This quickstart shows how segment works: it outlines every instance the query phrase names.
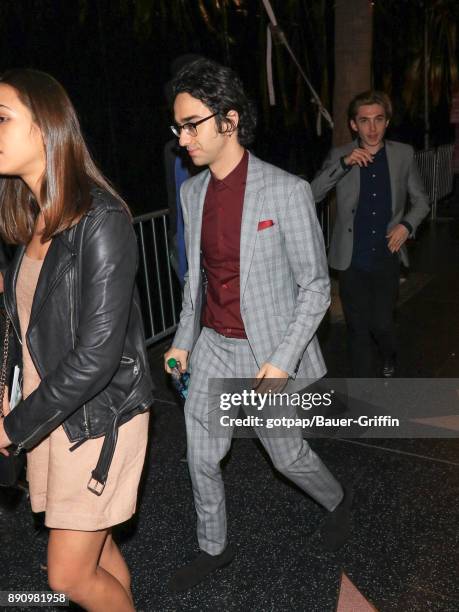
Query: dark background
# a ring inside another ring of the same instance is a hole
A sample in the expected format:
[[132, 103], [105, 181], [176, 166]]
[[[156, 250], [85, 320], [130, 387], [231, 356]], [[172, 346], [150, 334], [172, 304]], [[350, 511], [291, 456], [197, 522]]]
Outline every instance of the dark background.
[[[77, 108], [88, 144], [98, 163], [127, 199], [136, 214], [166, 206], [162, 148], [171, 135], [169, 129], [171, 118], [164, 94], [164, 84], [170, 77], [170, 62], [181, 53], [199, 53], [233, 66], [241, 75], [259, 110], [258, 136], [253, 148], [258, 155], [290, 171], [311, 177], [321, 162], [331, 143], [331, 132], [323, 123], [321, 137], [316, 134], [316, 115], [307, 91], [285, 50], [277, 45], [274, 51], [275, 84], [278, 106], [270, 108], [267, 100], [265, 62], [267, 18], [260, 0], [222, 0], [218, 3], [209, 0], [1, 0], [0, 5], [0, 71], [13, 67], [32, 67], [49, 72], [64, 85]], [[410, 22], [412, 40], [422, 37], [422, 11], [413, 10], [419, 2], [393, 2], [386, 0], [374, 14], [373, 80], [376, 86], [388, 88], [395, 100], [396, 110], [391, 135], [421, 148], [423, 138], [422, 105], [407, 109], [404, 93], [405, 81], [404, 63], [409, 52], [407, 26]], [[327, 108], [331, 110], [333, 74], [333, 1], [286, 0], [282, 2], [272, 1], [273, 7], [291, 45]], [[449, 96], [445, 91], [431, 113], [432, 143], [439, 144], [453, 139], [448, 119]]]

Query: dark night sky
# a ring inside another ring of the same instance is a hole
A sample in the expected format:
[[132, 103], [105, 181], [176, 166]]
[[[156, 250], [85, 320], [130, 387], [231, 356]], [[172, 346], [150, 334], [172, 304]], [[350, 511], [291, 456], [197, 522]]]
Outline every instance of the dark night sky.
[[[260, 111], [261, 119], [254, 150], [264, 158], [291, 171], [311, 175], [320, 163], [330, 143], [330, 134], [325, 127], [323, 137], [318, 138], [313, 128], [314, 114], [309, 107], [309, 96], [303, 91], [299, 100], [291, 102], [290, 112], [286, 113], [282, 106], [268, 110], [265, 103], [264, 62], [264, 46], [259, 42], [264, 36], [266, 21], [258, 0], [249, 0], [247, 14], [233, 13], [227, 28], [236, 42], [226, 47], [223, 38], [209, 31], [202, 22], [195, 2], [190, 2], [189, 19], [180, 30], [169, 14], [163, 15], [155, 8], [147, 24], [136, 28], [132, 1], [82, 0], [1, 0], [0, 5], [0, 71], [13, 67], [32, 67], [49, 72], [62, 83], [69, 93], [78, 111], [86, 138], [95, 157], [103, 170], [116, 184], [136, 213], [164, 207], [166, 203], [162, 155], [164, 143], [172, 137], [169, 131], [170, 115], [164, 96], [164, 84], [168, 80], [170, 63], [177, 55], [187, 52], [201, 53], [219, 61], [229, 61], [240, 73]], [[320, 41], [308, 20], [304, 20], [304, 34], [292, 18], [288, 33], [293, 45], [301, 49], [306, 38], [313, 58], [322, 58], [309, 64], [310, 77], [317, 82], [322, 65], [327, 65], [332, 76], [333, 49], [329, 44], [321, 52]], [[418, 145], [419, 124], [400, 121], [397, 136]], [[445, 108], [438, 113], [440, 124], [434, 126], [443, 141], [448, 138], [445, 126]], [[333, 15], [330, 7], [327, 14], [325, 33], [332, 40], [333, 35]], [[291, 81], [296, 85], [294, 69], [289, 67]], [[160, 7], [161, 1], [151, 1], [151, 7]], [[379, 65], [376, 56], [375, 75]], [[295, 114], [297, 108], [307, 110]], [[125, 11], [118, 9], [124, 3]]]
[[147, 33], [135, 32], [132, 7], [124, 13], [113, 8], [120, 3], [107, 0], [90, 0], [83, 23], [81, 19], [79, 0], [3, 0], [0, 4], [0, 29], [1, 38], [0, 71], [13, 67], [32, 67], [49, 72], [64, 85], [77, 109], [87, 141], [94, 156], [104, 171], [119, 187], [136, 213], [166, 206], [163, 166], [163, 146], [172, 136], [169, 130], [170, 114], [164, 97], [164, 84], [170, 78], [170, 63], [179, 53], [190, 52], [203, 53], [220, 61], [224, 61], [221, 45], [207, 36], [205, 50], [202, 43], [205, 36], [181, 36], [172, 28]]

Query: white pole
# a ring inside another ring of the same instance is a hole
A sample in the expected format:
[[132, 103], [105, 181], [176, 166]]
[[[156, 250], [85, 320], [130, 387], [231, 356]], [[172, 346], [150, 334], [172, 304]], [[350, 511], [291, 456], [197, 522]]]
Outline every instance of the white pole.
[[[268, 15], [270, 21], [275, 30], [280, 41], [285, 47], [307, 85], [312, 95], [312, 101], [317, 105], [318, 111], [325, 119], [328, 123], [332, 130], [334, 126], [332, 118], [328, 111], [323, 105], [319, 96], [312, 85], [295, 55], [288, 42], [283, 31], [277, 27], [277, 20], [271, 5], [270, 0], [262, 0], [265, 9]], [[318, 121], [317, 126], [320, 135], [320, 126]]]

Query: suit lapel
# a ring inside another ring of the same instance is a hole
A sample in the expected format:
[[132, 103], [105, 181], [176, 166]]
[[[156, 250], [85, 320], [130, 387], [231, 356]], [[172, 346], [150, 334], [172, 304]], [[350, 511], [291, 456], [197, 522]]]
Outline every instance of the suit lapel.
[[202, 219], [204, 204], [208, 185], [210, 178], [210, 171], [205, 171], [200, 174], [196, 181], [190, 194], [187, 199], [189, 203], [188, 210], [191, 231], [190, 232], [189, 259], [188, 263], [190, 271], [189, 277], [190, 287], [190, 292], [193, 300], [199, 287], [201, 264], [201, 241]]
[[[351, 193], [355, 196], [352, 205], [354, 207], [358, 204], [360, 196], [360, 168], [358, 165], [354, 165], [349, 173], [349, 179], [351, 183], [349, 187], [349, 193]], [[347, 154], [351, 153], [355, 148], [360, 146], [358, 139], [355, 139], [350, 145]]]
[[261, 214], [264, 202], [264, 181], [263, 166], [262, 162], [249, 153], [249, 159], [242, 217], [240, 244], [240, 296], [243, 297], [249, 273], [257, 238], [258, 224]]
[[397, 154], [392, 142], [387, 140], [385, 144], [386, 148], [386, 155], [387, 159], [390, 178], [391, 196], [391, 200], [392, 214], [394, 215], [396, 212], [397, 203], [396, 200], [396, 186], [397, 164], [397, 160], [396, 158]]
[[[29, 325], [29, 328], [33, 326], [41, 310], [44, 303], [71, 264], [74, 257], [72, 247], [67, 238], [68, 232], [64, 232], [54, 238], [44, 259], [34, 295]], [[17, 248], [14, 258], [5, 276], [5, 295], [4, 295], [6, 306], [13, 319], [13, 323], [18, 332], [20, 327], [17, 309], [16, 291], [17, 281], [26, 248], [23, 244]]]
[[357, 165], [355, 165], [350, 172], [350, 179], [351, 183], [350, 188], [350, 193], [354, 194], [354, 200], [352, 204], [354, 208], [358, 204], [360, 196], [360, 167]]
[[5, 272], [4, 285], [4, 298], [5, 306], [12, 319], [13, 325], [19, 334], [19, 321], [16, 300], [16, 289], [17, 279], [19, 271], [25, 251], [25, 246], [21, 245], [16, 250], [12, 262]]

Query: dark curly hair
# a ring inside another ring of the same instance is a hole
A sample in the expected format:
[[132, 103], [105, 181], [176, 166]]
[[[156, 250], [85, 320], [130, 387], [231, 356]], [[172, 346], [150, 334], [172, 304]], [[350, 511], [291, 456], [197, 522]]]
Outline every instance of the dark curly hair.
[[184, 66], [175, 77], [172, 82], [173, 98], [182, 93], [187, 93], [199, 100], [209, 108], [213, 113], [217, 113], [215, 118], [220, 133], [232, 131], [235, 127], [231, 119], [226, 116], [230, 110], [238, 111], [239, 119], [237, 127], [238, 141], [243, 146], [248, 146], [253, 141], [257, 122], [255, 106], [245, 93], [243, 85], [240, 79], [232, 69], [207, 59], [199, 59]]

